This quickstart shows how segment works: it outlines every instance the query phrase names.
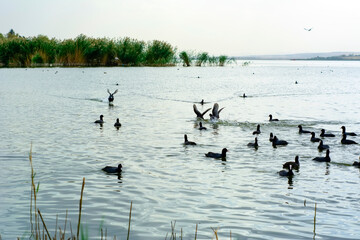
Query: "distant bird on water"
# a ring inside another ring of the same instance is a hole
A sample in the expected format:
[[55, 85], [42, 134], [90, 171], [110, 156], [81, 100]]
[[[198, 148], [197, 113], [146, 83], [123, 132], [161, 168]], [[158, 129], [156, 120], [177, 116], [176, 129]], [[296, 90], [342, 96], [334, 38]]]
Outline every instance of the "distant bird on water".
[[115, 95], [118, 91], [118, 89], [116, 89], [112, 94], [109, 90], [108, 88], [107, 91], [109, 94], [108, 100], [110, 104], [111, 103], [114, 101], [114, 93]]
[[320, 142], [321, 140], [320, 139], [315, 137], [315, 132], [311, 132], [311, 136], [310, 141], [313, 142]]
[[299, 131], [300, 134], [305, 133], [311, 133], [311, 132], [307, 130], [303, 130], [302, 125], [298, 125]]
[[122, 165], [120, 164], [119, 163], [118, 167], [107, 166], [102, 169], [104, 171], [108, 173], [119, 173], [117, 174], [121, 173], [122, 169]]
[[95, 121], [94, 123], [100, 123], [100, 124], [104, 123], [103, 117], [105, 116], [101, 115], [100, 114], [100, 119]]
[[199, 127], [200, 125], [199, 130], [207, 130], [207, 128], [205, 126], [204, 128], [201, 121], [199, 124]]
[[342, 136], [341, 143], [343, 144], [347, 144], [347, 145], [352, 144], [356, 144], [358, 143], [352, 140], [347, 140], [346, 137], [348, 135], [343, 134]]
[[273, 119], [272, 114], [270, 114], [269, 117], [269, 121], [279, 121], [279, 119]]
[[319, 143], [318, 150], [321, 151], [327, 149], [329, 149], [329, 146], [328, 145], [324, 145], [322, 140], [320, 140]]
[[325, 129], [321, 129], [320, 137], [335, 137], [335, 135], [330, 133], [325, 133]]
[[258, 146], [258, 141], [256, 136], [255, 138], [255, 142], [251, 142], [246, 145], [249, 147], [258, 148], [259, 144]]
[[289, 169], [291, 167], [293, 169], [299, 169], [300, 165], [299, 160], [299, 156], [297, 156], [299, 155], [295, 156], [295, 161], [290, 161], [283, 164], [283, 168]]
[[219, 115], [220, 113], [224, 108], [224, 107], [219, 110], [219, 104], [217, 103], [215, 103], [212, 110], [212, 114], [210, 114], [210, 119], [213, 120], [217, 120], [219, 119]]
[[225, 148], [223, 148], [221, 153], [217, 153], [209, 152], [205, 154], [206, 157], [215, 158], [220, 158], [225, 159], [226, 157], [226, 152], [227, 152], [229, 151]]
[[326, 151], [326, 156], [324, 157], [316, 157], [312, 159], [312, 160], [320, 162], [330, 162], [331, 160], [330, 155], [329, 157], [330, 152], [328, 148]]
[[262, 133], [261, 132], [260, 130], [260, 126], [258, 123], [257, 128], [257, 130], [253, 132], [253, 135], [258, 134]]
[[279, 140], [275, 135], [272, 142], [272, 145], [275, 149], [277, 145], [285, 146], [288, 145], [288, 142], [284, 140]]
[[115, 123], [114, 126], [115, 127], [119, 128], [120, 126], [121, 128], [121, 123], [119, 122], [119, 118], [117, 118]]
[[342, 133], [343, 135], [352, 136], [357, 136], [357, 134], [353, 132], [346, 132], [346, 130], [345, 126], [342, 126], [341, 129], [342, 129]]
[[188, 141], [187, 135], [185, 133], [184, 138], [184, 144], [187, 145], [196, 145], [196, 143], [191, 141]]

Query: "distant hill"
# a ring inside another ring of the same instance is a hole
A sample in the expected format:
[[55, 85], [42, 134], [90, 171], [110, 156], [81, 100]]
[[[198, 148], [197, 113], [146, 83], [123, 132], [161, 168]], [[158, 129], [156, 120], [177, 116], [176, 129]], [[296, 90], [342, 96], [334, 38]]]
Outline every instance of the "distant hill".
[[293, 59], [300, 60], [360, 60], [360, 52], [329, 52], [327, 53], [300, 53], [296, 54], [274, 55], [254, 55], [235, 57], [235, 59], [242, 60], [289, 60]]

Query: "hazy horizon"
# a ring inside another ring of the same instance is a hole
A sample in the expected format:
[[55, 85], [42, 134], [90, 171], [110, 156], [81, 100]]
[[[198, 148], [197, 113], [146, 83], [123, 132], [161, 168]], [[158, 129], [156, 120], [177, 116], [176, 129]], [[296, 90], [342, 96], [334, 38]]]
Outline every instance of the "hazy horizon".
[[100, 38], [104, 37], [111, 38], [130, 37], [145, 41], [158, 40], [166, 41], [180, 50], [194, 51], [198, 52], [205, 51], [213, 55], [225, 54], [231, 56], [262, 55], [276, 55], [306, 53], [346, 52], [359, 52], [360, 32], [355, 29], [360, 20], [357, 10], [360, 5], [360, 1], [346, 0], [341, 2], [317, 1], [298, 1], [278, 0], [271, 1], [261, 0], [227, 0], [222, 2], [201, 0], [195, 1], [135, 0], [130, 2], [122, 0], [89, 1], [79, 0], [74, 2], [67, 0], [54, 2], [42, 0], [28, 1], [23, 0], [3, 1], [0, 11], [0, 33], [5, 34], [11, 29], [23, 36], [30, 36], [45, 35], [51, 38], [63, 39], [74, 38], [81, 34], [91, 37]]

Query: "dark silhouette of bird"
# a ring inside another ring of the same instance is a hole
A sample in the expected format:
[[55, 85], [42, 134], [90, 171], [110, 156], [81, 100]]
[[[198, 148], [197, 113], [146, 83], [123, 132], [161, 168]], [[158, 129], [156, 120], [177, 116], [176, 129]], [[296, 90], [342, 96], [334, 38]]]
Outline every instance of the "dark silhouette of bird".
[[204, 128], [201, 121], [199, 124], [199, 127], [200, 125], [199, 130], [207, 130], [207, 128], [205, 126]]
[[357, 136], [357, 134], [353, 132], [346, 132], [346, 130], [345, 126], [343, 126], [341, 127], [342, 131], [343, 136], [344, 135], [353, 136]]
[[288, 145], [288, 142], [284, 140], [280, 140], [276, 137], [278, 136], [274, 136], [272, 143], [272, 145], [275, 149], [277, 145], [285, 146]]
[[255, 138], [255, 142], [251, 142], [246, 145], [249, 147], [258, 148], [258, 140], [256, 136]]
[[202, 113], [198, 110], [195, 104], [193, 104], [193, 109], [198, 118], [204, 119], [204, 115], [209, 111], [212, 109], [210, 108], [209, 108]]
[[313, 142], [317, 142], [322, 141], [320, 139], [315, 137], [315, 132], [311, 132], [311, 136], [310, 141]]
[[215, 103], [212, 109], [212, 114], [210, 114], [210, 119], [213, 120], [217, 120], [221, 117], [219, 117], [220, 112], [224, 109], [224, 107], [219, 110], [219, 104], [217, 103]]
[[295, 156], [295, 161], [290, 161], [283, 164], [283, 168], [289, 169], [291, 167], [293, 169], [299, 169], [300, 165], [299, 160], [299, 156]]
[[307, 130], [303, 130], [302, 125], [298, 125], [299, 131], [300, 134], [305, 133], [311, 133], [311, 132]]
[[115, 123], [114, 126], [114, 127], [118, 127], [116, 128], [121, 127], [121, 123], [119, 122], [119, 118], [117, 118]]
[[220, 158], [225, 159], [226, 157], [226, 152], [227, 152], [229, 151], [225, 148], [223, 148], [221, 153], [219, 153], [209, 152], [205, 154], [206, 157], [215, 158]]
[[344, 144], [348, 144], [346, 145], [353, 144], [357, 144], [357, 142], [354, 142], [356, 141], [346, 139], [346, 136], [348, 135], [343, 134], [342, 136], [341, 143]]
[[304, 30], [309, 31], [309, 32], [314, 28], [304, 28]]
[[102, 169], [104, 171], [108, 173], [118, 173], [118, 174], [122, 172], [122, 164], [119, 164], [118, 167], [107, 166]]
[[328, 145], [324, 145], [322, 140], [319, 141], [318, 150], [321, 151], [327, 149], [329, 149], [329, 146]]
[[191, 141], [188, 141], [187, 135], [185, 133], [184, 138], [184, 144], [187, 145], [196, 145], [196, 143]]
[[330, 150], [328, 148], [326, 151], [326, 156], [324, 157], [316, 157], [312, 159], [312, 160], [320, 162], [330, 162], [331, 160], [329, 154], [330, 154]]
[[272, 114], [270, 114], [269, 117], [269, 121], [279, 121], [279, 119], [274, 119], [272, 118]]
[[253, 132], [253, 135], [258, 134], [262, 133], [261, 132], [260, 130], [260, 126], [258, 123], [257, 128], [257, 130]]
[[321, 129], [320, 137], [335, 137], [335, 135], [330, 133], [325, 133], [325, 129]]
[[273, 142], [274, 139], [273, 134], [271, 131], [269, 141], [272, 142]]
[[107, 91], [109, 94], [108, 100], [110, 104], [111, 103], [114, 101], [114, 93], [115, 95], [118, 91], [118, 89], [116, 89], [112, 94], [109, 90], [108, 88]]
[[100, 123], [100, 124], [104, 123], [103, 117], [105, 116], [101, 115], [100, 114], [100, 119], [95, 121], [94, 123]]

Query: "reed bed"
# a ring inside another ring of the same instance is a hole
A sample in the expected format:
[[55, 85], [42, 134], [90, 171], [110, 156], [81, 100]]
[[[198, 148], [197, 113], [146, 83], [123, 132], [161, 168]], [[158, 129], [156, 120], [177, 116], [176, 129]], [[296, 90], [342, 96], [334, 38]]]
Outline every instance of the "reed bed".
[[196, 55], [188, 52], [183, 51], [177, 55], [177, 49], [167, 42], [156, 40], [146, 42], [126, 37], [118, 39], [100, 38], [94, 38], [88, 37], [82, 34], [73, 39], [68, 39], [60, 40], [43, 35], [39, 35], [35, 37], [23, 37], [11, 30], [6, 35], [0, 34], [0, 66], [5, 67], [48, 67], [55, 66], [74, 67], [81, 66], [85, 67], [108, 66], [173, 66], [181, 61], [184, 66], [191, 66], [194, 59], [196, 66], [202, 66], [206, 65], [213, 66], [223, 66], [234, 61], [223, 54], [220, 57], [212, 56], [205, 52]]

